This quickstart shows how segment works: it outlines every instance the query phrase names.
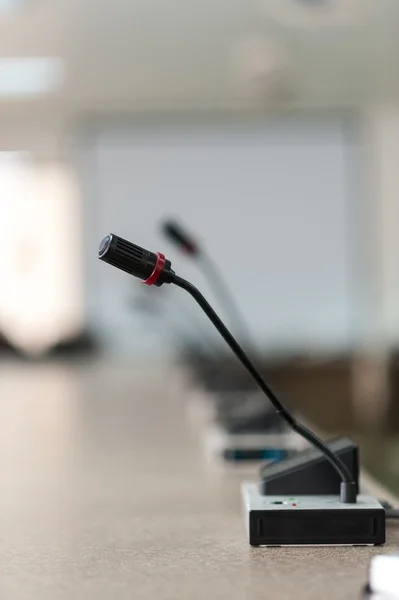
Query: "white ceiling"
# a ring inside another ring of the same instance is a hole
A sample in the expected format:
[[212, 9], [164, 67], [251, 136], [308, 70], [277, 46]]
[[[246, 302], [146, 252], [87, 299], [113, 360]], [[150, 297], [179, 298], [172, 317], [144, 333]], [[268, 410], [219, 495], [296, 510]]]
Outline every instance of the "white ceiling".
[[[87, 113], [136, 110], [194, 108], [243, 108], [250, 105], [248, 94], [243, 93], [246, 86], [234, 63], [237, 47], [248, 38], [272, 39], [275, 48], [281, 46], [282, 54], [289, 63], [291, 84], [294, 92], [289, 105], [325, 107], [356, 105], [395, 95], [399, 87], [397, 57], [399, 50], [398, 28], [399, 22], [399, 0], [363, 0], [359, 15], [346, 24], [308, 27], [302, 22], [299, 28], [292, 19], [276, 19], [274, 0], [27, 0], [24, 7], [16, 11], [0, 14], [0, 56], [59, 56], [65, 60], [67, 76], [65, 83], [57, 93], [32, 101], [0, 102], [0, 119], [9, 123], [35, 118], [36, 122], [52, 119], [56, 122]], [[278, 0], [288, 6], [301, 0]], [[336, 0], [343, 4], [354, 0]]]

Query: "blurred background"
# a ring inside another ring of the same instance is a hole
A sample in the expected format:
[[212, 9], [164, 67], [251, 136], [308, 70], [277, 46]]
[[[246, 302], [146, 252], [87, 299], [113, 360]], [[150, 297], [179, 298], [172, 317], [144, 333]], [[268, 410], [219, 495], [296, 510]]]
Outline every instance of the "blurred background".
[[378, 431], [396, 431], [399, 426], [399, 271], [396, 264], [399, 253], [399, 172], [396, 164], [399, 150], [399, 3], [395, 0], [224, 0], [199, 2], [194, 0], [0, 0], [0, 205], [2, 228], [0, 320], [2, 396], [35, 391], [37, 398], [73, 387], [73, 367], [91, 370], [96, 363], [147, 365], [155, 360], [180, 364], [199, 349], [216, 365], [228, 355], [211, 326], [179, 289], [144, 290], [140, 283], [96, 260], [100, 239], [111, 231], [144, 247], [165, 252], [179, 273], [197, 284], [228, 321], [215, 291], [191, 259], [182, 255], [161, 235], [162, 220], [172, 217], [185, 224], [221, 269], [244, 319], [254, 352], [273, 382], [289, 397], [292, 404], [325, 431], [349, 431], [376, 441], [364, 444], [373, 460]]

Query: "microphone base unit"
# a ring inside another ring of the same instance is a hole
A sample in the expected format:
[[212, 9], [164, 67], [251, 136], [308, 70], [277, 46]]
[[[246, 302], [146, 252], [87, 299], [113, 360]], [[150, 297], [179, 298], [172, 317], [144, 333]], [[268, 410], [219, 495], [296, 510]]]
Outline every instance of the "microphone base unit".
[[204, 446], [206, 455], [212, 459], [221, 460], [232, 463], [237, 463], [259, 461], [264, 464], [268, 464], [286, 460], [304, 448], [304, 440], [289, 430], [284, 430], [280, 432], [267, 431], [255, 433], [248, 433], [232, 434], [215, 424], [208, 427], [204, 433]]
[[[256, 435], [274, 434], [275, 436], [292, 432], [284, 423], [278, 415], [265, 404], [264, 399], [257, 396], [253, 398], [240, 394], [228, 395], [221, 412], [219, 405], [221, 399], [210, 394], [206, 394], [199, 389], [194, 389], [190, 395], [187, 408], [190, 419], [196, 427], [205, 426], [219, 430], [226, 436], [244, 435], [254, 439]], [[301, 449], [305, 446], [300, 436], [296, 436], [299, 440], [297, 449]]]
[[266, 446], [259, 448], [253, 448], [249, 447], [235, 448], [225, 448], [221, 454], [221, 458], [228, 463], [245, 463], [253, 461], [256, 462], [264, 461], [269, 462], [279, 462], [287, 459], [290, 455], [289, 451], [281, 449]]
[[221, 396], [214, 396], [214, 404], [215, 420], [219, 425], [232, 433], [254, 433], [268, 431], [278, 433], [287, 428], [286, 425], [272, 407], [265, 403], [264, 397], [258, 394], [246, 394], [239, 393], [235, 394], [225, 394]]
[[[226, 412], [224, 415], [217, 414], [214, 420], [220, 427], [232, 435], [237, 434], [251, 434], [255, 435], [259, 433], [268, 433], [281, 434], [287, 432], [288, 428], [276, 414], [266, 410], [261, 409], [257, 415], [249, 413], [247, 417], [243, 411], [241, 414], [231, 412], [231, 414]], [[300, 447], [303, 448], [304, 444]]]
[[207, 393], [199, 388], [194, 388], [188, 402], [188, 410], [200, 424], [207, 424], [216, 423], [222, 429], [232, 434], [281, 433], [287, 431], [287, 427], [279, 416], [265, 402], [264, 397], [257, 394], [230, 393], [219, 396]]
[[243, 483], [242, 488], [243, 509], [249, 544], [253, 546], [371, 546], [385, 544], [385, 509], [374, 497], [359, 495], [356, 504], [342, 504], [337, 496], [263, 496], [257, 483]]

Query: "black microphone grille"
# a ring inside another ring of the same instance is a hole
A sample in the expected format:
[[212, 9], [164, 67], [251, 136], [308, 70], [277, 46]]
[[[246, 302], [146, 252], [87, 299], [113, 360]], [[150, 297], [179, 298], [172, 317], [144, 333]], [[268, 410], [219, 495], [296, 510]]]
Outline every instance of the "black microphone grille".
[[99, 258], [104, 261], [124, 271], [137, 276], [141, 276], [143, 264], [142, 262], [145, 254], [149, 255], [150, 253], [142, 248], [120, 237], [113, 234], [110, 234], [101, 241], [99, 248]]
[[109, 234], [100, 242], [98, 254], [99, 259], [142, 280], [146, 285], [154, 285], [158, 287], [165, 283], [171, 283], [174, 275], [170, 261], [165, 258], [163, 254], [159, 253], [154, 253], [113, 234]]

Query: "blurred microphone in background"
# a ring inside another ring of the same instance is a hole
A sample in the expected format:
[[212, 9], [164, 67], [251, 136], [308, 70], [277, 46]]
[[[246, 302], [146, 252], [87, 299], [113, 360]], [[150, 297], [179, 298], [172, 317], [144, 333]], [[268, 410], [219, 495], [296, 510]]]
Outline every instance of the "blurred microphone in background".
[[239, 337], [241, 343], [248, 349], [254, 351], [254, 345], [252, 341], [248, 326], [237, 303], [234, 295], [230, 290], [225, 281], [222, 271], [204, 249], [182, 224], [173, 219], [167, 219], [162, 224], [161, 228], [164, 236], [182, 252], [193, 259], [201, 270], [204, 276], [230, 321], [232, 326]]

